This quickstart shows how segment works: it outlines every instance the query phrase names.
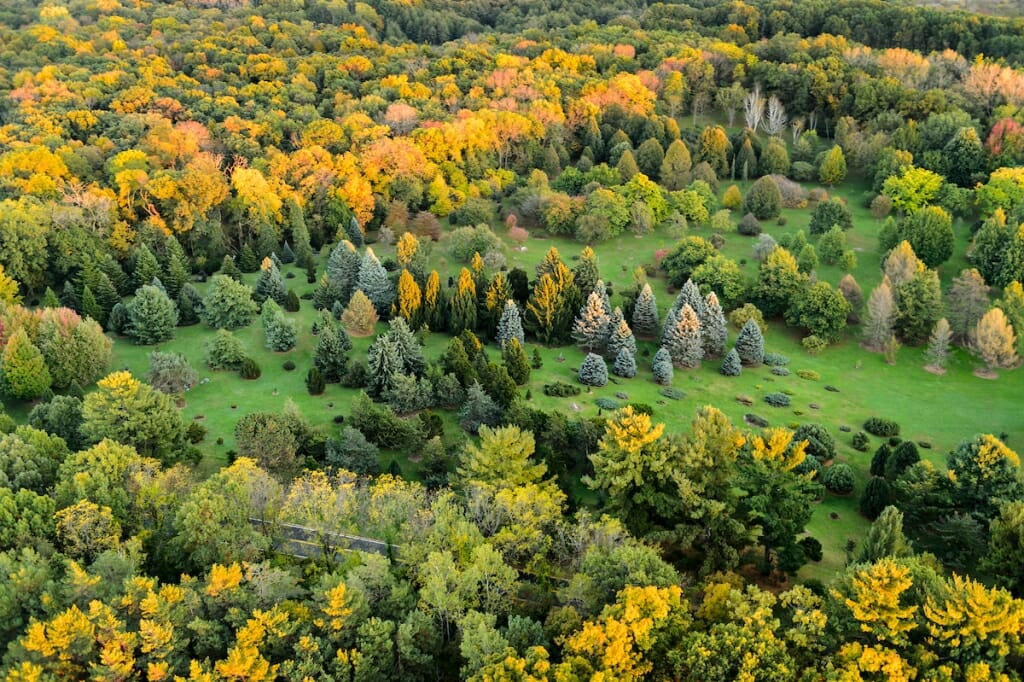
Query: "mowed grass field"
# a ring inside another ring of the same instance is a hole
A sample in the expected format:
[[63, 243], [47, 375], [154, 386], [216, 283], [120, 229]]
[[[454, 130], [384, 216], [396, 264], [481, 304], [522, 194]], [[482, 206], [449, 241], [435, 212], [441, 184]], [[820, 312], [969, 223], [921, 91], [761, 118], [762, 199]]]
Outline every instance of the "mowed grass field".
[[[773, 376], [768, 367], [745, 369], [739, 378], [720, 375], [718, 361], [709, 361], [697, 370], [676, 370], [672, 386], [686, 393], [682, 400], [664, 398], [649, 369], [656, 344], [641, 340], [638, 351], [639, 376], [565, 398], [545, 397], [542, 386], [555, 381], [576, 383], [576, 371], [584, 356], [576, 347], [539, 348], [544, 368], [533, 371], [528, 388], [532, 406], [590, 418], [600, 414], [594, 400], [626, 394], [619, 402], [643, 402], [654, 407], [654, 420], [665, 423], [668, 432], [685, 432], [697, 408], [714, 404], [741, 426], [747, 413], [759, 415], [778, 427], [810, 422], [825, 425], [838, 441], [838, 461], [850, 462], [859, 475], [856, 491], [842, 498], [828, 494], [816, 508], [808, 531], [822, 542], [826, 559], [803, 569], [801, 577], [827, 579], [844, 562], [846, 541], [862, 537], [869, 524], [857, 512], [857, 501], [866, 481], [870, 456], [881, 440], [873, 437], [870, 452], [856, 452], [849, 439], [870, 415], [895, 419], [902, 427], [901, 437], [931, 444], [921, 455], [942, 466], [946, 453], [962, 439], [980, 432], [1005, 433], [1012, 447], [1024, 441], [1024, 380], [1018, 371], [1004, 372], [994, 381], [973, 376], [978, 361], [957, 350], [944, 377], [925, 372], [922, 348], [902, 348], [894, 365], [858, 346], [858, 328], [849, 329], [844, 340], [814, 357], [803, 351], [798, 334], [773, 321], [766, 336], [766, 350], [788, 355], [790, 376]], [[291, 400], [309, 421], [337, 434], [336, 415], [348, 415], [356, 391], [331, 384], [321, 396], [309, 396], [304, 383], [317, 341], [309, 331], [318, 314], [307, 299], [295, 316], [300, 330], [297, 348], [283, 354], [266, 350], [260, 320], [236, 333], [263, 371], [259, 380], [246, 381], [234, 372], [208, 370], [203, 363], [204, 345], [213, 331], [203, 324], [178, 329], [174, 339], [154, 347], [137, 347], [125, 339], [115, 339], [112, 370], [125, 368], [144, 379], [151, 350], [183, 352], [206, 380], [184, 395], [183, 416], [208, 428], [207, 438], [199, 445], [203, 455], [198, 474], [207, 475], [226, 463], [234, 445], [233, 430], [240, 416], [257, 411], [280, 411]], [[594, 246], [602, 276], [620, 292], [630, 284], [634, 267], [653, 264], [656, 250], [670, 248], [680, 237], [657, 231], [641, 237], [628, 234]], [[862, 187], [854, 185], [832, 192], [847, 199], [856, 225], [847, 235], [848, 245], [857, 250], [858, 263], [854, 273], [866, 296], [881, 279], [880, 260], [875, 248], [879, 224], [861, 204]], [[506, 242], [509, 267], [521, 267], [531, 274], [546, 251], [554, 245], [571, 268], [583, 244], [562, 238], [546, 238], [534, 231], [522, 250]], [[732, 233], [725, 234], [724, 254], [738, 261], [749, 280], [755, 280], [757, 264], [751, 251], [756, 239]], [[764, 230], [777, 238], [808, 227], [810, 208], [784, 210], [785, 224], [765, 223]], [[464, 265], [451, 259], [443, 242], [429, 245], [428, 267], [439, 269], [443, 282]], [[958, 255], [940, 269], [944, 286], [967, 264], [962, 255], [969, 239], [966, 227], [958, 223]], [[395, 459], [406, 478], [418, 478], [414, 452], [382, 452], [384, 469]], [[315, 290], [299, 269], [285, 265], [286, 283], [301, 296]], [[424, 351], [429, 361], [441, 356], [449, 340], [446, 334], [430, 334]], [[651, 279], [662, 314], [674, 300], [664, 278]], [[792, 394], [791, 407], [771, 408], [762, 397], [778, 390]], [[447, 438], [455, 449], [462, 439], [453, 414], [445, 414]], [[822, 266], [817, 276], [835, 285], [844, 273], [834, 266]], [[372, 338], [354, 338], [351, 357], [365, 357]], [[381, 259], [393, 256], [393, 247], [372, 245]], [[11, 415], [23, 418], [29, 406], [9, 405]], [[799, 378], [799, 369], [819, 373], [819, 381]], [[687, 233], [710, 236], [709, 228], [691, 228]], [[754, 400], [753, 407], [740, 404], [740, 395]], [[297, 365], [292, 372], [282, 367], [289, 359]], [[320, 273], [328, 255], [326, 247], [320, 257]], [[253, 285], [257, 274], [244, 276]], [[488, 353], [497, 358], [493, 344]]]

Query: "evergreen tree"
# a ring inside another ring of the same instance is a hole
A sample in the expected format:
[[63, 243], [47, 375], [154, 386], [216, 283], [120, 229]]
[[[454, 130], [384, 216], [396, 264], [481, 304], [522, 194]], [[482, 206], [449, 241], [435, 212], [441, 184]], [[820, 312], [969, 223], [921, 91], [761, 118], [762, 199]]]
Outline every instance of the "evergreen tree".
[[797, 257], [798, 270], [802, 273], [809, 274], [817, 270], [819, 263], [818, 256], [815, 247], [811, 244], [806, 244], [801, 250]]
[[287, 264], [294, 263], [295, 259], [295, 255], [287, 239], [282, 246], [282, 251], [280, 255], [280, 259], [283, 264]]
[[613, 367], [611, 372], [617, 376], [628, 378], [632, 378], [636, 376], [637, 370], [637, 365], [635, 355], [635, 351], [627, 347], [620, 348], [615, 357]]
[[454, 335], [466, 330], [475, 330], [477, 325], [477, 302], [475, 282], [469, 269], [462, 267], [455, 292], [450, 301], [448, 320], [449, 331]]
[[308, 370], [305, 382], [309, 395], [322, 395], [326, 388], [326, 384], [324, 379], [318, 368], [314, 366]]
[[512, 300], [512, 291], [505, 273], [499, 272], [493, 276], [484, 293], [481, 309], [484, 318], [482, 326], [490, 337], [496, 338], [498, 325], [503, 314], [505, 302]]
[[419, 376], [424, 372], [426, 365], [421, 344], [412, 332], [404, 319], [399, 317], [390, 321], [388, 336], [398, 356], [402, 373], [414, 376]]
[[342, 427], [340, 441], [329, 437], [325, 446], [325, 460], [329, 466], [362, 475], [371, 475], [380, 473], [379, 448], [367, 440], [362, 432], [348, 425]]
[[719, 357], [724, 355], [728, 337], [727, 321], [716, 294], [712, 291], [707, 295], [700, 320], [702, 344], [705, 357]]
[[428, 276], [423, 295], [423, 320], [429, 329], [435, 331], [444, 331], [447, 327], [447, 321], [445, 312], [447, 307], [443, 291], [440, 285], [440, 276], [435, 269]]
[[330, 383], [339, 383], [346, 373], [348, 360], [347, 354], [351, 347], [351, 342], [343, 329], [339, 328], [328, 314], [322, 314], [320, 320], [320, 328], [313, 360], [314, 364], [320, 372], [325, 382]]
[[342, 323], [349, 334], [359, 337], [368, 336], [373, 333], [375, 326], [379, 319], [375, 308], [370, 300], [361, 290], [357, 290], [351, 299], [342, 316]]
[[867, 317], [863, 330], [863, 340], [866, 347], [877, 352], [881, 351], [892, 335], [897, 314], [895, 299], [888, 278], [884, 276], [882, 282], [872, 291], [867, 304]]
[[261, 267], [261, 271], [256, 283], [254, 291], [254, 299], [261, 304], [268, 299], [272, 300], [279, 305], [283, 305], [287, 296], [287, 289], [277, 265], [269, 258], [264, 258]]
[[880, 515], [882, 511], [892, 503], [892, 494], [890, 486], [887, 480], [881, 477], [876, 477], [869, 480], [867, 484], [860, 500], [859, 507], [862, 514], [869, 519], [874, 520]]
[[403, 318], [412, 326], [417, 326], [420, 320], [422, 304], [422, 292], [412, 275], [407, 269], [403, 269], [400, 275], [397, 290], [397, 299], [394, 313]]
[[675, 322], [669, 332], [664, 344], [670, 353], [674, 365], [687, 368], [693, 368], [698, 367], [703, 356], [703, 351], [699, 319], [691, 306], [687, 302], [674, 318]]
[[10, 338], [4, 348], [0, 362], [0, 387], [5, 395], [18, 400], [30, 400], [40, 397], [52, 384], [51, 375], [41, 352], [31, 341], [23, 328], [18, 328]]
[[188, 258], [181, 245], [176, 238], [170, 237], [168, 241], [168, 254], [166, 272], [164, 279], [165, 285], [168, 295], [173, 300], [179, 296], [181, 289], [191, 278], [191, 269]]
[[616, 166], [621, 184], [625, 184], [640, 172], [634, 156], [630, 149], [625, 149]]
[[54, 308], [61, 307], [60, 301], [56, 294], [51, 287], [47, 286], [43, 296], [40, 302], [40, 308]]
[[207, 324], [216, 329], [222, 328], [232, 330], [244, 327], [250, 324], [257, 311], [257, 305], [252, 298], [252, 291], [249, 287], [226, 276], [217, 274], [211, 278], [211, 285], [207, 294], [203, 300], [203, 317]]
[[369, 381], [367, 388], [371, 396], [378, 397], [382, 396], [393, 387], [395, 377], [402, 372], [402, 364], [396, 347], [386, 333], [377, 337], [369, 348], [367, 366], [369, 373]]
[[279, 247], [277, 234], [274, 226], [267, 222], [262, 222], [257, 232], [257, 239], [255, 248], [256, 256], [261, 260], [268, 257], [276, 253]]
[[140, 288], [128, 306], [129, 325], [127, 334], [137, 343], [143, 345], [151, 345], [171, 339], [174, 335], [174, 330], [178, 323], [178, 312], [175, 305], [165, 292], [154, 286], [148, 285]]
[[769, 220], [777, 217], [781, 214], [782, 204], [781, 192], [776, 182], [768, 175], [757, 180], [748, 191], [742, 205], [742, 212], [752, 214], [759, 220]]
[[742, 363], [736, 348], [732, 348], [725, 357], [720, 368], [720, 373], [726, 376], [739, 376], [742, 369]]
[[323, 274], [320, 279], [317, 288], [314, 292], [313, 299], [314, 308], [321, 310], [329, 310], [333, 311], [334, 305], [340, 305], [344, 310], [344, 306], [341, 302], [342, 295], [340, 286], [327, 275]]
[[588, 292], [595, 289], [600, 277], [596, 259], [596, 254], [590, 246], [585, 246], [580, 255], [579, 263], [573, 272], [574, 276], [574, 281], [581, 291]]
[[86, 285], [83, 290], [81, 298], [81, 313], [85, 316], [89, 317], [97, 321], [102, 327], [105, 323], [107, 317], [103, 310], [97, 302], [90, 287]]
[[643, 338], [653, 338], [658, 331], [658, 312], [655, 298], [649, 283], [645, 283], [636, 299], [632, 315], [632, 327], [637, 335]]
[[395, 295], [392, 285], [388, 279], [386, 271], [371, 248], [367, 248], [360, 265], [357, 283], [357, 288], [363, 292], [371, 301], [377, 311], [378, 316], [385, 317], [389, 314]]
[[203, 308], [202, 298], [199, 293], [191, 283], [186, 283], [181, 289], [178, 296], [177, 305], [179, 313], [179, 326], [187, 326], [199, 323]]
[[120, 302], [114, 306], [108, 318], [107, 323], [107, 330], [117, 334], [127, 336], [131, 323], [127, 303]]
[[288, 290], [283, 307], [285, 311], [294, 313], [295, 312], [299, 312], [301, 308], [301, 302], [297, 294], [292, 290]]
[[933, 270], [920, 270], [910, 280], [896, 288], [896, 300], [898, 311], [895, 326], [895, 330], [902, 340], [909, 344], [916, 345], [926, 341], [934, 325], [942, 315], [942, 296], [937, 272]]
[[242, 274], [237, 265], [233, 256], [228, 254], [224, 256], [221, 267], [218, 273], [226, 276], [236, 281], [241, 282]]
[[652, 370], [656, 383], [663, 385], [670, 385], [672, 381], [674, 372], [671, 355], [665, 347], [660, 347], [653, 357], [652, 362]]
[[80, 297], [71, 281], [67, 280], [64, 284], [60, 298], [61, 305], [76, 311], [80, 313], [81, 305]]
[[467, 390], [465, 403], [459, 413], [460, 425], [470, 433], [476, 434], [482, 426], [497, 426], [501, 419], [502, 411], [492, 398], [486, 393], [480, 383], [474, 380]]
[[870, 465], [869, 474], [880, 477], [885, 475], [886, 466], [889, 458], [892, 454], [892, 450], [888, 443], [882, 443], [873, 455]]
[[355, 247], [362, 247], [365, 242], [362, 229], [357, 220], [353, 215], [348, 222], [346, 229], [346, 234]]
[[821, 182], [831, 187], [845, 179], [847, 171], [847, 166], [844, 153], [842, 149], [839, 145], [835, 145], [827, 153], [826, 151], [819, 167], [819, 177]]
[[942, 318], [936, 324], [932, 331], [926, 353], [927, 367], [941, 371], [945, 370], [949, 355], [949, 349], [952, 336], [952, 332], [949, 324], [946, 318]]
[[585, 351], [603, 353], [607, 347], [610, 332], [610, 319], [605, 310], [601, 295], [593, 290], [589, 295], [586, 304], [577, 317], [573, 326], [572, 334], [578, 346]]
[[735, 349], [743, 365], [748, 366], [757, 366], [763, 363], [764, 357], [764, 339], [760, 328], [754, 319], [750, 319], [744, 325], [736, 339]]
[[754, 293], [758, 306], [766, 316], [776, 316], [784, 314], [803, 287], [807, 278], [799, 269], [797, 262], [789, 250], [780, 247], [773, 250], [760, 266]]
[[502, 345], [502, 355], [504, 364], [509, 375], [516, 384], [521, 386], [528, 382], [531, 373], [531, 369], [524, 349], [519, 339], [512, 337]]
[[134, 280], [139, 287], [150, 284], [154, 278], [162, 276], [162, 270], [158, 261], [153, 253], [144, 242], [138, 249], [135, 255], [133, 272], [134, 276]]
[[690, 183], [692, 164], [691, 154], [685, 143], [680, 139], [675, 139], [668, 147], [661, 165], [660, 174], [661, 182], [669, 191], [682, 190]]
[[532, 354], [531, 361], [531, 367], [534, 369], [541, 369], [543, 366], [543, 360], [539, 352], [539, 350], [535, 347]]
[[294, 200], [289, 203], [289, 222], [291, 230], [291, 239], [294, 246], [294, 259], [297, 266], [304, 269], [315, 262], [315, 257], [312, 249], [303, 211], [301, 207]]
[[701, 294], [698, 285], [692, 279], [688, 279], [681, 288], [673, 304], [672, 310], [678, 313], [685, 305], [689, 305], [699, 318], [703, 315], [703, 310], [705, 302], [704, 298]]
[[1002, 296], [996, 303], [996, 307], [1002, 309], [1018, 337], [1018, 344], [1024, 340], [1024, 308], [1024, 288], [1019, 281], [1013, 281], [1004, 288]]
[[240, 270], [244, 273], [252, 273], [258, 270], [261, 259], [257, 254], [256, 250], [248, 243], [245, 243], [240, 250], [237, 263]]
[[525, 338], [518, 307], [513, 300], [509, 299], [505, 301], [497, 327], [496, 340], [501, 347], [504, 347], [510, 340], [515, 339], [520, 345], [524, 342]]
[[1019, 359], [1016, 351], [1017, 339], [1003, 311], [998, 308], [992, 308], [978, 322], [972, 335], [972, 348], [985, 363], [989, 371], [997, 369], [1008, 369], [1017, 365]]
[[338, 299], [343, 305], [347, 305], [358, 285], [362, 260], [351, 241], [343, 240], [331, 252], [326, 267], [326, 276], [332, 288], [337, 290]]
[[631, 354], [635, 354], [637, 346], [633, 333], [629, 326], [624, 319], [619, 319], [618, 323], [612, 330], [607, 344], [606, 355], [612, 358], [617, 358], [621, 350], [626, 349]]
[[858, 563], [873, 563], [885, 558], [905, 558], [913, 555], [913, 550], [903, 531], [903, 514], [895, 507], [890, 505], [884, 508], [872, 525], [861, 546], [859, 555], [857, 559]]
[[297, 336], [297, 325], [294, 320], [288, 318], [280, 307], [272, 300], [268, 300], [264, 303], [261, 315], [261, 320], [264, 331], [266, 347], [275, 352], [285, 352], [295, 347]]
[[601, 356], [594, 353], [588, 353], [580, 367], [578, 373], [578, 380], [582, 383], [589, 386], [600, 387], [605, 386], [608, 381], [608, 371], [604, 360]]

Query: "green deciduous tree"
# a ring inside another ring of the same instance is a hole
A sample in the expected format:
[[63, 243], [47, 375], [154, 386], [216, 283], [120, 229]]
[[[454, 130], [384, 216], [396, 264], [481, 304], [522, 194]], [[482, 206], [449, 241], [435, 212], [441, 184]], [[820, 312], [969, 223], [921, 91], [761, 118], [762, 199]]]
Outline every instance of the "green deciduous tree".
[[927, 266], [933, 268], [945, 262], [952, 256], [955, 238], [952, 226], [952, 218], [943, 208], [935, 206], [926, 206], [906, 217], [900, 227], [901, 237], [909, 242], [915, 253]]
[[841, 147], [836, 145], [823, 155], [819, 168], [819, 179], [826, 185], [833, 186], [841, 182], [845, 179], [847, 171], [847, 166], [845, 156]]
[[786, 320], [788, 324], [805, 329], [811, 334], [830, 342], [836, 341], [846, 325], [851, 308], [841, 293], [831, 287], [827, 282], [819, 281], [804, 289], [796, 298], [786, 313]]
[[766, 176], [757, 180], [751, 187], [744, 198], [742, 209], [744, 213], [751, 213], [760, 220], [767, 220], [775, 218], [781, 213], [782, 203], [782, 197], [778, 186], [771, 177]]
[[41, 352], [29, 339], [24, 329], [22, 328], [14, 332], [5, 345], [0, 363], [0, 387], [7, 396], [21, 400], [30, 400], [38, 397], [49, 388], [52, 382], [51, 375]]

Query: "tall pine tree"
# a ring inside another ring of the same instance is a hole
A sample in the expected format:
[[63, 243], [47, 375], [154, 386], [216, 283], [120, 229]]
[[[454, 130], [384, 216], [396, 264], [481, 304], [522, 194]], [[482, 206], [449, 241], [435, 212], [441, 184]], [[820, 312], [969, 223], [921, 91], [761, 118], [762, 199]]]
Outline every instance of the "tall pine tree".
[[727, 321], [716, 294], [712, 290], [706, 298], [703, 311], [700, 317], [702, 342], [705, 357], [720, 357], [724, 354], [728, 338]]
[[368, 247], [360, 264], [357, 282], [357, 288], [367, 296], [373, 304], [379, 316], [383, 318], [389, 316], [391, 308], [395, 295], [394, 289], [388, 278], [387, 273], [372, 249]]

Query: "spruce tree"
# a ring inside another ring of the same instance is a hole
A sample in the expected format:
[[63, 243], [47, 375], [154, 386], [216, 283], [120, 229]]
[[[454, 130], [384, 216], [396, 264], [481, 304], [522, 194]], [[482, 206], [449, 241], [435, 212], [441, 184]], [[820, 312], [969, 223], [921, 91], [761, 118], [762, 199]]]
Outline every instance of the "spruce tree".
[[505, 342], [502, 346], [502, 356], [505, 367], [513, 381], [518, 385], [523, 385], [528, 382], [531, 372], [531, 368], [524, 349], [519, 339], [512, 337]]
[[166, 273], [163, 279], [168, 295], [172, 300], [177, 299], [181, 289], [191, 278], [191, 270], [187, 256], [181, 245], [176, 238], [170, 237], [168, 241], [168, 253]]
[[226, 276], [236, 281], [241, 282], [241, 272], [236, 263], [234, 257], [228, 254], [223, 257], [221, 268], [218, 273]]
[[702, 314], [700, 318], [702, 344], [705, 357], [721, 357], [725, 352], [728, 336], [727, 321], [716, 294], [712, 291], [707, 296]]
[[363, 232], [356, 218], [352, 216], [347, 225], [346, 232], [349, 240], [357, 247], [362, 247], [365, 243]]
[[273, 300], [269, 299], [263, 304], [263, 309], [261, 313], [261, 320], [264, 331], [266, 347], [275, 352], [285, 352], [295, 347], [297, 336], [297, 326], [293, 319], [288, 318], [280, 307]]
[[671, 355], [667, 348], [661, 347], [654, 355], [652, 361], [652, 372], [656, 383], [663, 385], [667, 385], [671, 384], [673, 378], [674, 372]]
[[60, 301], [56, 294], [51, 287], [47, 286], [40, 303], [40, 308], [54, 308], [61, 307]]
[[388, 336], [398, 356], [402, 373], [414, 376], [420, 376], [426, 368], [426, 362], [423, 355], [423, 349], [419, 341], [409, 327], [404, 318], [399, 317], [390, 320]]
[[504, 347], [510, 340], [515, 339], [521, 345], [525, 339], [519, 309], [513, 300], [509, 299], [505, 301], [497, 327], [496, 336], [496, 340], [500, 347]]
[[665, 344], [672, 358], [673, 364], [680, 367], [693, 368], [699, 366], [703, 353], [700, 325], [698, 318], [692, 307], [687, 302], [675, 317], [676, 321], [670, 332]]
[[606, 355], [611, 358], [617, 358], [621, 350], [626, 349], [631, 354], [635, 354], [636, 350], [636, 341], [632, 331], [624, 319], [620, 319], [617, 325], [611, 332], [607, 346]]
[[634, 304], [632, 319], [632, 327], [636, 335], [642, 338], [652, 338], [657, 334], [658, 326], [658, 312], [655, 297], [649, 283], [644, 284]]
[[593, 290], [589, 295], [586, 304], [581, 310], [573, 325], [572, 334], [578, 346], [585, 351], [603, 353], [606, 349], [610, 332], [610, 319], [605, 310], [601, 295]]
[[531, 358], [531, 365], [532, 369], [541, 369], [543, 366], [543, 360], [538, 350], [535, 346]]
[[60, 302], [63, 307], [69, 308], [77, 312], [81, 312], [81, 299], [72, 282], [68, 279], [64, 284], [60, 298]]
[[379, 316], [384, 317], [388, 316], [395, 296], [394, 288], [388, 278], [386, 271], [371, 248], [367, 248], [360, 265], [357, 283], [357, 288], [365, 293], [373, 304]]
[[309, 395], [321, 395], [326, 390], [325, 381], [319, 369], [314, 366], [308, 370], [305, 382]]
[[618, 376], [626, 378], [632, 378], [636, 376], [637, 370], [637, 365], [635, 355], [635, 351], [627, 347], [622, 347], [616, 354], [612, 370], [612, 373]]
[[113, 256], [108, 253], [98, 263], [99, 270], [105, 274], [113, 285], [119, 296], [129, 294], [132, 290], [132, 286], [131, 279], [127, 276], [119, 263]]
[[259, 265], [261, 260], [256, 251], [248, 242], [241, 247], [237, 263], [240, 270], [244, 273], [250, 273], [255, 272], [259, 269]]
[[344, 306], [341, 302], [342, 295], [340, 286], [331, 278], [326, 273], [321, 277], [313, 296], [313, 304], [315, 309], [322, 310], [329, 310], [333, 311], [335, 305]]
[[277, 265], [269, 258], [264, 258], [261, 267], [261, 271], [256, 283], [254, 291], [254, 297], [257, 302], [262, 303], [268, 299], [272, 300], [279, 305], [283, 305], [287, 296], [287, 289]]
[[347, 354], [351, 347], [351, 343], [343, 330], [339, 328], [328, 314], [321, 314], [319, 332], [313, 362], [327, 383], [339, 383], [346, 373], [348, 360]]
[[337, 290], [338, 299], [343, 305], [347, 305], [358, 285], [362, 260], [352, 242], [343, 239], [331, 252], [326, 267], [326, 276], [333, 288]]
[[280, 259], [283, 264], [287, 264], [294, 263], [295, 259], [295, 255], [287, 239], [283, 244], [281, 250]]
[[605, 361], [601, 356], [594, 353], [588, 353], [580, 367], [578, 373], [578, 380], [585, 385], [596, 387], [601, 387], [606, 385], [608, 381], [608, 371]]
[[593, 250], [590, 246], [586, 246], [581, 252], [578, 265], [574, 270], [574, 281], [581, 291], [588, 292], [596, 289], [597, 284], [600, 280], [599, 271], [596, 260], [596, 256]]
[[952, 333], [951, 328], [946, 318], [942, 318], [936, 324], [931, 334], [926, 354], [927, 363], [927, 367], [936, 371], [941, 372], [945, 370], [949, 355], [949, 349], [952, 338]]
[[738, 336], [734, 347], [743, 365], [748, 366], [757, 366], [763, 363], [764, 357], [764, 341], [762, 332], [755, 320], [751, 319], [745, 323]]
[[455, 336], [465, 330], [475, 330], [477, 325], [477, 301], [475, 284], [471, 272], [467, 268], [462, 267], [454, 295], [450, 299], [448, 322], [449, 331]]
[[82, 315], [89, 317], [97, 321], [101, 326], [105, 325], [106, 320], [106, 316], [103, 310], [98, 303], [90, 287], [86, 285], [83, 290], [81, 298], [81, 311]]
[[128, 335], [139, 345], [151, 345], [171, 339], [178, 322], [178, 310], [167, 294], [155, 286], [147, 285], [137, 290], [135, 297], [128, 305], [129, 329]]
[[116, 334], [127, 336], [131, 325], [128, 306], [125, 302], [120, 302], [114, 306], [108, 318], [106, 329]]
[[382, 334], [376, 338], [369, 348], [367, 366], [369, 374], [369, 381], [367, 388], [371, 396], [380, 397], [393, 387], [395, 377], [402, 372], [402, 365], [397, 349], [387, 334]]
[[135, 282], [139, 287], [150, 284], [153, 279], [162, 275], [162, 270], [158, 261], [153, 253], [144, 242], [138, 249], [135, 255], [133, 273]]
[[678, 313], [685, 305], [689, 305], [699, 318], [703, 315], [704, 298], [700, 293], [698, 285], [691, 280], [693, 279], [688, 279], [681, 288], [673, 304], [673, 310]]
[[720, 368], [720, 373], [726, 376], [738, 376], [741, 374], [742, 364], [739, 354], [735, 348], [733, 347], [725, 357]]
[[295, 264], [304, 269], [315, 262], [315, 257], [310, 244], [309, 234], [302, 208], [293, 200], [289, 205], [289, 221], [291, 229], [291, 239], [294, 246]]
[[496, 426], [500, 421], [502, 414], [501, 409], [485, 391], [478, 381], [473, 380], [467, 391], [464, 406], [459, 412], [460, 426], [471, 433], [476, 434], [481, 426]]
[[674, 332], [674, 330], [678, 322], [678, 311], [671, 307], [662, 322], [662, 331], [660, 337], [660, 343], [662, 347], [666, 346], [668, 340]]

